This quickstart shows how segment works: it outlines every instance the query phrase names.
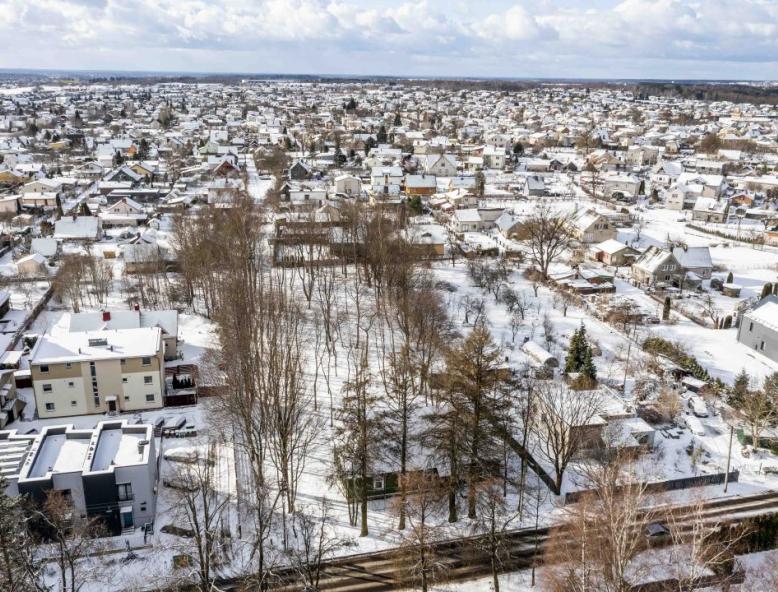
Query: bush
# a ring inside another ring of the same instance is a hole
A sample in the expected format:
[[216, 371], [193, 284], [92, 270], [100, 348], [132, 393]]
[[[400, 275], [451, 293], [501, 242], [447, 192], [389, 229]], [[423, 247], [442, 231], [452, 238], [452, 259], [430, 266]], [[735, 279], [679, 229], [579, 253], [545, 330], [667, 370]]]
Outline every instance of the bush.
[[694, 356], [687, 354], [682, 347], [678, 344], [662, 338], [653, 336], [646, 339], [643, 343], [643, 348], [646, 352], [665, 356], [671, 360], [695, 378], [705, 381], [710, 381], [711, 379], [706, 369], [701, 366]]

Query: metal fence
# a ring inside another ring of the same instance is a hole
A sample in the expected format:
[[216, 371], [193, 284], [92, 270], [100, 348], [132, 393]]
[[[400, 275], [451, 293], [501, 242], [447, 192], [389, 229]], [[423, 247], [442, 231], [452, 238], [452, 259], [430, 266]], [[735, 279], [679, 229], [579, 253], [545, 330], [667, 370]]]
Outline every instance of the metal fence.
[[[669, 491], [680, 490], [695, 487], [720, 484], [724, 483], [726, 477], [726, 473], [716, 473], [714, 474], [703, 475], [646, 483], [644, 486], [644, 492], [649, 494]], [[584, 496], [588, 494], [596, 494], [596, 490], [583, 490], [565, 493], [565, 505], [578, 502]], [[739, 471], [736, 470], [729, 473], [729, 482], [737, 482], [739, 478]]]

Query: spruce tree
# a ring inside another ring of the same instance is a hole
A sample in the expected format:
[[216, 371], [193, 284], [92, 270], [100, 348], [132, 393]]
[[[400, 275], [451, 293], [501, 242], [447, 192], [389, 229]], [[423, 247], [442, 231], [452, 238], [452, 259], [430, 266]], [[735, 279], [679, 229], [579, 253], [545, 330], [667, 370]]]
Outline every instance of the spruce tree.
[[577, 372], [582, 360], [581, 344], [582, 340], [582, 336], [581, 332], [583, 325], [575, 331], [570, 341], [566, 361], [565, 372], [570, 373]]
[[745, 398], [747, 396], [750, 384], [750, 377], [744, 367], [737, 376], [733, 384], [731, 397], [732, 399], [732, 404], [736, 406], [740, 404]]
[[730, 283], [729, 284], [733, 283], [734, 279], [733, 277], [733, 273], [730, 271], [727, 276], [726, 283]]
[[773, 290], [772, 284], [768, 282], [768, 283], [764, 284], [761, 294], [760, 298], [762, 299], [772, 294]]

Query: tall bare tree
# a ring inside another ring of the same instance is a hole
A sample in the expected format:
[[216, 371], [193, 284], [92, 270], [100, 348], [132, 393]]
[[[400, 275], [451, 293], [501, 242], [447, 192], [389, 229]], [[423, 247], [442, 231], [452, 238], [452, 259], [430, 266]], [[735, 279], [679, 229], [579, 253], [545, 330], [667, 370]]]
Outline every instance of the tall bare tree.
[[532, 215], [525, 223], [523, 227], [523, 234], [531, 262], [536, 266], [543, 280], [547, 280], [549, 267], [554, 262], [570, 247], [573, 237], [570, 231], [570, 216], [556, 211], [550, 206], [545, 203], [537, 207]]

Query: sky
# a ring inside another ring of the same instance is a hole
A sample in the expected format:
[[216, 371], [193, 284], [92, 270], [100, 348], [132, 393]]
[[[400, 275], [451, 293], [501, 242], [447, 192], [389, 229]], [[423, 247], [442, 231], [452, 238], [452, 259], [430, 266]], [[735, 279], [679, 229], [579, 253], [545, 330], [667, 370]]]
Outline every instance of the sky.
[[0, 68], [196, 72], [383, 75], [402, 76], [545, 78], [625, 78], [778, 80], [778, 0], [415, 0], [67, 0], [0, 0]]

